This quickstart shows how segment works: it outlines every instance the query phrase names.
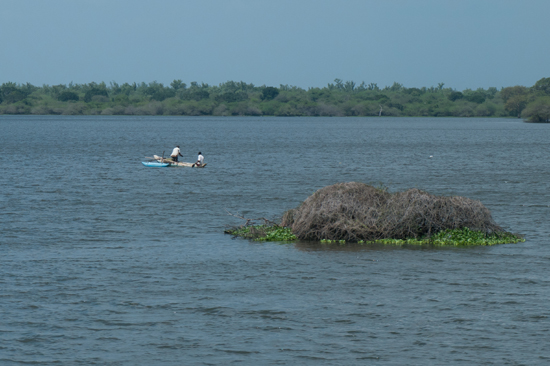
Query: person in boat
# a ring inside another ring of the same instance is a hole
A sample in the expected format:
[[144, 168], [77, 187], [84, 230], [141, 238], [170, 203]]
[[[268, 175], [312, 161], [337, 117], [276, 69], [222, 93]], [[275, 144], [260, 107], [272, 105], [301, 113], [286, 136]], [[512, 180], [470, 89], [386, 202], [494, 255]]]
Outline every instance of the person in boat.
[[204, 156], [200, 153], [202, 152], [198, 152], [198, 156], [196, 164], [195, 162], [192, 167], [196, 167], [195, 166], [199, 167], [203, 166], [204, 162]]
[[174, 162], [178, 162], [178, 156], [184, 156], [181, 154], [180, 147], [178, 146], [176, 146], [173, 150], [171, 154], [171, 158]]

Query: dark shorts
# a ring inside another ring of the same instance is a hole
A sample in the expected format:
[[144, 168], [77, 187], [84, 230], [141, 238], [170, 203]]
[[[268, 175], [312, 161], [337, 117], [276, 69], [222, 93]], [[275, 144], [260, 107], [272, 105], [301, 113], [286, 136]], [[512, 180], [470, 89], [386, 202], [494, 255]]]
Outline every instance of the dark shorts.
[[178, 162], [178, 156], [171, 156], [171, 158], [174, 162]]

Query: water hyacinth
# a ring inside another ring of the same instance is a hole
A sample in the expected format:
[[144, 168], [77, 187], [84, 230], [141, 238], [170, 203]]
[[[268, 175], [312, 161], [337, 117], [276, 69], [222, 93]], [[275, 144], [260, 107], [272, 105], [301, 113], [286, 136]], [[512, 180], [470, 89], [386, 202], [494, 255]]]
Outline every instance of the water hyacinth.
[[[462, 229], [446, 230], [438, 233], [432, 236], [419, 239], [381, 239], [373, 241], [366, 241], [360, 240], [356, 244], [372, 244], [403, 245], [425, 245], [448, 246], [467, 246], [478, 245], [487, 246], [499, 244], [512, 244], [526, 241], [523, 237], [519, 235], [510, 233], [497, 233], [487, 234], [467, 228]], [[337, 241], [328, 239], [324, 239], [319, 242], [326, 244], [342, 244], [342, 240]]]
[[[461, 246], [471, 246], [476, 245], [487, 246], [499, 244], [510, 244], [526, 241], [523, 237], [519, 235], [510, 233], [496, 233], [488, 234], [467, 228], [442, 231], [432, 236], [419, 239], [380, 239], [373, 241], [367, 241], [361, 240], [355, 243], [361, 245], [366, 244], [409, 245]], [[296, 236], [291, 232], [290, 228], [275, 226], [261, 226], [250, 226], [226, 231], [225, 233], [257, 241], [270, 241], [291, 242], [297, 240]], [[354, 243], [344, 240], [321, 239], [319, 243], [326, 244], [337, 244], [341, 245]]]
[[238, 228], [234, 228], [226, 230], [225, 233], [244, 238], [251, 239], [257, 241], [281, 241], [283, 242], [294, 241], [298, 238], [291, 232], [290, 228], [278, 226], [258, 225], [253, 225], [251, 226], [246, 226]]

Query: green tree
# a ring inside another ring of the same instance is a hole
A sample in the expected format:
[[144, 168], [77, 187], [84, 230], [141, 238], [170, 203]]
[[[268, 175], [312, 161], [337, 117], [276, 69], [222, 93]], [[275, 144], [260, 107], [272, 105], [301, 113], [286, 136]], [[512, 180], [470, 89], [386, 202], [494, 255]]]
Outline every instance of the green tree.
[[479, 104], [483, 103], [485, 101], [486, 97], [484, 92], [479, 90], [475, 90], [477, 91], [473, 91], [466, 93], [468, 94], [464, 94], [464, 99], [471, 102]]
[[126, 94], [122, 93], [114, 97], [114, 101], [117, 105], [125, 107], [129, 105], [130, 101], [128, 96]]
[[550, 95], [550, 78], [543, 78], [539, 80], [538, 80], [533, 87], [533, 88], [535, 91], [539, 91], [545, 94]]
[[60, 101], [66, 102], [67, 101], [77, 101], [79, 100], [79, 96], [75, 92], [69, 91], [64, 91], [59, 95], [57, 99]]
[[67, 86], [62, 84], [57, 84], [59, 85], [53, 85], [50, 89], [50, 95], [55, 98], [58, 98], [61, 93], [67, 89]]
[[498, 92], [497, 88], [495, 87], [489, 87], [487, 90], [487, 97], [490, 99], [494, 98], [494, 97]]
[[330, 97], [330, 90], [327, 88], [319, 89], [321, 88], [310, 88], [307, 93], [310, 99], [314, 102], [318, 101], [320, 99], [325, 99]]
[[403, 84], [397, 83], [399, 82], [394, 82], [392, 86], [388, 88], [390, 90], [395, 92], [399, 92], [399, 91], [403, 90]]
[[514, 115], [520, 118], [523, 110], [527, 105], [527, 95], [515, 95], [508, 99], [505, 104], [505, 110], [509, 112], [511, 114], [509, 115]]
[[91, 102], [93, 97], [96, 96], [103, 96], [108, 98], [109, 96], [108, 92], [107, 92], [106, 88], [96, 87], [92, 87], [92, 88], [88, 90], [85, 94], [84, 99], [84, 101], [88, 103]]
[[413, 96], [419, 96], [423, 94], [422, 90], [417, 88], [406, 88], [405, 87], [404, 92]]
[[279, 91], [277, 88], [273, 87], [265, 87], [264, 89], [263, 87], [261, 98], [263, 100], [271, 100], [278, 96], [279, 95]]
[[7, 103], [15, 103], [25, 99], [28, 95], [26, 90], [20, 88], [16, 83], [12, 82], [3, 83], [0, 87], [0, 99]]
[[391, 100], [390, 99], [387, 95], [383, 94], [376, 94], [373, 99], [378, 101], [378, 103], [384, 104]]
[[198, 88], [195, 88], [191, 89], [187, 89], [187, 91], [180, 97], [185, 100], [191, 100], [200, 101], [204, 99], [209, 99], [210, 93], [205, 89]]
[[546, 123], [550, 122], [550, 97], [545, 96], [537, 99], [533, 102], [527, 105], [522, 114], [522, 117], [526, 119], [531, 122], [546, 122]]
[[351, 81], [346, 81], [344, 85], [344, 90], [347, 92], [353, 92], [355, 89], [355, 82]]
[[121, 93], [122, 91], [122, 90], [121, 86], [117, 83], [113, 81], [110, 82], [110, 87], [111, 95], [117, 95]]
[[186, 84], [181, 81], [183, 80], [178, 79], [176, 80], [175, 80], [170, 84], [173, 89], [177, 92], [180, 89], [184, 89], [186, 88]]
[[462, 92], [457, 91], [453, 91], [449, 94], [448, 98], [449, 100], [454, 102], [455, 101], [463, 98], [464, 96]]
[[162, 101], [168, 98], [175, 96], [175, 90], [172, 88], [163, 87], [165, 86], [161, 83], [157, 83], [156, 81], [152, 81], [147, 87], [144, 92], [144, 94], [150, 96], [151, 100]]
[[508, 99], [514, 96], [520, 95], [524, 95], [528, 93], [528, 88], [527, 88], [523, 86], [514, 86], [512, 87], [507, 87], [502, 89], [500, 93], [500, 95], [504, 102], [507, 102]]
[[370, 83], [367, 88], [369, 90], [373, 90], [377, 91], [381, 89], [377, 86], [377, 83]]
[[243, 101], [248, 99], [248, 95], [246, 92], [242, 91], [238, 91], [236, 92], [226, 92], [216, 96], [215, 100], [221, 102], [238, 102]]
[[19, 89], [27, 96], [38, 90], [39, 88], [27, 82], [26, 84], [20, 85]]
[[122, 94], [128, 96], [134, 92], [136, 91], [137, 87], [136, 83], [134, 83], [131, 85], [127, 83], [124, 83], [120, 88], [120, 94]]

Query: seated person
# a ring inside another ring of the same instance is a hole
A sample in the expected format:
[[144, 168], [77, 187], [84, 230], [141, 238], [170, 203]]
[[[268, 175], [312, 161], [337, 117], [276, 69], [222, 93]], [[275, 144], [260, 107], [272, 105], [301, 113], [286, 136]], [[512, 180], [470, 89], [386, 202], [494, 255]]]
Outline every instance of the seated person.
[[200, 151], [198, 154], [197, 162], [193, 164], [194, 165], [191, 167], [196, 167], [194, 166], [200, 167], [204, 165], [204, 158]]

